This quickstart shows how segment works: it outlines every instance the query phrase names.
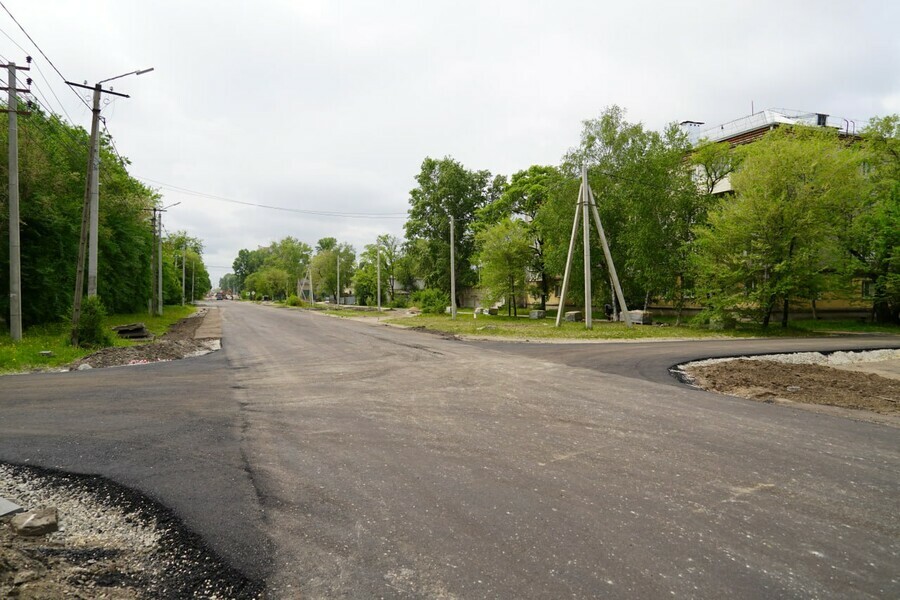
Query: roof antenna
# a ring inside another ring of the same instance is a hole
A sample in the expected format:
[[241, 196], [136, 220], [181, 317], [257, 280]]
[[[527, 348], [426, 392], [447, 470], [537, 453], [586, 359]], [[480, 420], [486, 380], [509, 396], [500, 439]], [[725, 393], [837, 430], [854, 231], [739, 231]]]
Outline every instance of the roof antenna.
[[752, 99], [751, 101], [751, 115], [755, 114], [754, 106], [754, 102]]

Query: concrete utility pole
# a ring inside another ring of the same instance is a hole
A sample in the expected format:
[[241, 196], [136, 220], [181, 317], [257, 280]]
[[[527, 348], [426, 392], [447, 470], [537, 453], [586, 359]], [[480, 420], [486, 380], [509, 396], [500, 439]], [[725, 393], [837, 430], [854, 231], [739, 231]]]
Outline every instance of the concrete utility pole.
[[150, 308], [150, 316], [157, 314], [157, 306], [158, 300], [156, 292], [156, 276], [157, 262], [156, 258], [157, 242], [157, 209], [154, 207], [151, 219], [152, 238], [151, 247], [151, 274], [150, 287], [151, 291]]
[[185, 270], [186, 248], [186, 241], [183, 246], [182, 263], [182, 300], [181, 305], [184, 306], [185, 304]]
[[377, 302], [377, 306], [380, 313], [381, 310], [381, 281], [380, 258], [380, 244], [378, 244], [376, 248], [377, 248], [377, 293], [378, 297]]
[[[192, 276], [191, 299], [191, 304], [193, 304], [194, 300], [195, 278], [195, 262], [192, 258]], [[233, 290], [232, 289], [232, 299], [234, 296]]]
[[451, 280], [451, 319], [455, 320], [457, 315], [456, 292], [455, 269], [455, 219], [451, 214], [450, 219], [450, 258]]
[[157, 280], [158, 284], [157, 291], [157, 296], [158, 300], [157, 305], [157, 315], [162, 317], [163, 313], [164, 300], [163, 289], [163, 272], [162, 249], [162, 211], [159, 211], [157, 229], [158, 233], [157, 240], [158, 244], [157, 255]]
[[[89, 153], [89, 163], [87, 177], [87, 190], [85, 203], [89, 205], [89, 216], [87, 227], [89, 232], [88, 253], [88, 296], [97, 295], [98, 230], [99, 224], [99, 169], [100, 165], [99, 146], [100, 97], [103, 93], [126, 98], [130, 95], [115, 92], [111, 89], [103, 89], [101, 84], [130, 75], [139, 75], [155, 70], [150, 69], [137, 70], [97, 82], [93, 87], [66, 81], [69, 86], [92, 90], [93, 94], [92, 111], [91, 141]], [[80, 318], [80, 292], [76, 291], [78, 310]], [[83, 254], [78, 259], [83, 262]]]
[[592, 214], [600, 238], [615, 295], [618, 299], [626, 325], [632, 326], [622, 291], [596, 205], [594, 197], [588, 181], [587, 168], [582, 166], [582, 183], [580, 187], [568, 252], [567, 259], [556, 322], [558, 328], [565, 308], [565, 297], [570, 279], [579, 219], [583, 219], [584, 267], [585, 287], [585, 324], [588, 329], [592, 328], [591, 301], [591, 289], [589, 221]]
[[340, 275], [340, 259], [339, 248], [337, 251], [337, 297], [336, 299], [338, 307], [342, 303], [340, 302], [341, 298]]
[[311, 273], [311, 265], [308, 265], [308, 270], [307, 272], [310, 289], [310, 301], [313, 305], [315, 301], [314, 298], [314, 290], [313, 281]]
[[17, 67], [14, 62], [7, 65], [8, 73], [8, 104], [7, 108], [9, 128], [8, 141], [9, 226], [10, 314], [10, 334], [13, 341], [21, 341], [22, 335], [21, 270], [20, 233], [18, 159], [18, 131], [17, 127], [18, 103], [17, 92], [29, 92], [29, 89], [17, 89], [17, 70], [30, 70], [30, 67]]

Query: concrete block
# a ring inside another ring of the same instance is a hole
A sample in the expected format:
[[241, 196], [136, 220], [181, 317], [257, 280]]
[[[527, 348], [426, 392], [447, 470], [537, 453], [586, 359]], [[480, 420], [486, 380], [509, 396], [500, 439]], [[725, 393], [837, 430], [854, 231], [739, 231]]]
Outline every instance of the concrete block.
[[58, 530], [58, 516], [56, 508], [44, 508], [31, 510], [14, 516], [10, 522], [10, 524], [16, 534], [24, 536], [39, 536], [54, 532]]
[[544, 319], [546, 316], [546, 311], [542, 310], [532, 310], [529, 314], [529, 318], [532, 319]]
[[4, 498], [0, 497], [0, 517], [2, 517], [22, 512], [24, 508]]
[[583, 311], [567, 311], [564, 315], [565, 321], [574, 322], [580, 322], [584, 320]]

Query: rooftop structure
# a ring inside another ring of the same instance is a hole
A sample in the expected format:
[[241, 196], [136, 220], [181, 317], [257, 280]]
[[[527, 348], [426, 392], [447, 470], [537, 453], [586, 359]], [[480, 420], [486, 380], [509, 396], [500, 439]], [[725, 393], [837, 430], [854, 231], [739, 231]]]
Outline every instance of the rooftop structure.
[[855, 135], [865, 126], [865, 122], [813, 112], [807, 112], [788, 109], [775, 108], [765, 110], [718, 125], [710, 126], [694, 121], [685, 121], [681, 123], [693, 144], [703, 139], [713, 142], [728, 141], [735, 145], [754, 141], [776, 126], [783, 125], [799, 125], [829, 127], [836, 129], [846, 135]]

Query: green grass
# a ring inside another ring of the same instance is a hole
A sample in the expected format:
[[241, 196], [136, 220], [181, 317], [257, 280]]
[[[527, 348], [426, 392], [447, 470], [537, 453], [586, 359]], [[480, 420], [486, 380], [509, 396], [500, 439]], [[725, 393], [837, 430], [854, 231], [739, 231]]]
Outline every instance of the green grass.
[[[72, 347], [69, 343], [70, 335], [70, 328], [65, 322], [31, 327], [26, 330], [21, 341], [14, 343], [8, 334], [0, 335], [0, 373], [8, 373], [59, 368], [91, 353], [96, 349]], [[164, 307], [164, 315], [151, 317], [146, 313], [111, 315], [104, 319], [106, 327], [141, 322], [155, 335], [160, 335], [166, 332], [170, 326], [196, 311], [196, 307], [175, 305]], [[123, 339], [114, 336], [114, 346], [129, 346], [138, 343]], [[53, 356], [47, 357], [41, 356], [40, 351], [52, 351]]]
[[[472, 313], [459, 312], [456, 321], [450, 319], [449, 315], [421, 315], [413, 317], [390, 319], [388, 323], [464, 335], [519, 339], [575, 339], [579, 340], [602, 339], [635, 339], [751, 337], [806, 337], [824, 335], [829, 328], [803, 327], [807, 322], [800, 322], [787, 328], [782, 328], [777, 324], [766, 329], [755, 325], [743, 324], [732, 330], [713, 330], [703, 327], [687, 325], [675, 326], [671, 324], [664, 326], [634, 326], [629, 328], [623, 323], [615, 323], [594, 319], [592, 331], [585, 329], [584, 323], [562, 322], [559, 328], [555, 327], [555, 319], [532, 320], [526, 317], [484, 316], [472, 317]], [[900, 333], [895, 326], [891, 331]]]
[[867, 322], [857, 319], [849, 319], [845, 320], [798, 320], [790, 323], [793, 327], [807, 331], [813, 332], [834, 333], [838, 332], [855, 333], [879, 333], [900, 334], [900, 326], [888, 324], [876, 324]]

